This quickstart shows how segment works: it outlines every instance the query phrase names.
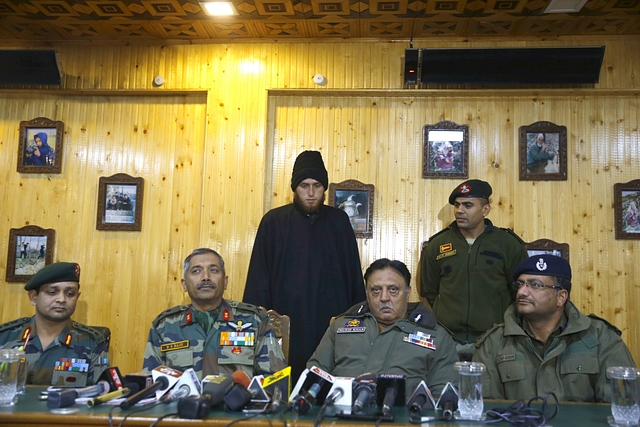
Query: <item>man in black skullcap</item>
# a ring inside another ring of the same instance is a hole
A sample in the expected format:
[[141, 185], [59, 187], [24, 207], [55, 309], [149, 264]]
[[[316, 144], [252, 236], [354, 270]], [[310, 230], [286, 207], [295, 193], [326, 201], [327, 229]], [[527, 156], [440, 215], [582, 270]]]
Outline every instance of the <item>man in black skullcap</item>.
[[487, 217], [491, 209], [490, 198], [493, 190], [488, 182], [472, 179], [460, 184], [453, 190], [448, 203], [454, 206], [455, 221], [443, 230], [429, 238], [426, 249], [421, 254], [420, 267], [421, 295], [425, 296], [434, 311], [439, 322], [451, 331], [458, 344], [457, 349], [462, 360], [469, 360], [473, 352], [475, 340], [495, 323], [500, 323], [505, 309], [513, 302], [514, 293], [510, 287], [513, 268], [527, 256], [524, 242], [509, 229], [496, 227]]
[[108, 363], [109, 336], [96, 329], [70, 320], [80, 295], [80, 267], [77, 263], [57, 262], [46, 266], [33, 275], [24, 287], [28, 292], [30, 303], [37, 309], [33, 317], [25, 317], [0, 325], [0, 348], [25, 350], [28, 369], [27, 384], [70, 386], [79, 387], [94, 384]]
[[485, 398], [527, 401], [553, 391], [560, 401], [611, 402], [610, 388], [606, 375], [606, 368], [613, 366], [635, 367], [635, 363], [627, 347], [620, 337], [621, 332], [606, 321], [592, 314], [588, 316], [583, 315], [569, 299], [571, 290], [571, 269], [569, 263], [561, 257], [545, 254], [530, 257], [515, 267], [513, 288], [517, 290], [516, 302], [504, 312], [504, 323], [496, 325], [477, 341], [473, 360], [485, 364], [486, 368], [483, 379], [483, 394]]
[[291, 188], [294, 192], [294, 203], [267, 211], [262, 219], [257, 232], [249, 267], [243, 301], [273, 310], [291, 317], [290, 350], [288, 363], [291, 367], [294, 382], [305, 368], [306, 363], [320, 341], [332, 317], [341, 314], [353, 305], [365, 299], [364, 286], [359, 254], [353, 230], [346, 212], [324, 204], [325, 192], [328, 187], [328, 174], [319, 151], [304, 151], [296, 159], [292, 173]]

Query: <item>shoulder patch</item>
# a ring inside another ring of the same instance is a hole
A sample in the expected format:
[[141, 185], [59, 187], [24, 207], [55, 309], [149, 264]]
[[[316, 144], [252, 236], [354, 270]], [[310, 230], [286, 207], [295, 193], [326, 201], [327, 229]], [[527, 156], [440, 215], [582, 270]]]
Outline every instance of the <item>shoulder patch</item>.
[[598, 316], [592, 313], [587, 316], [591, 319], [598, 320], [602, 322], [615, 332], [617, 335], [621, 336], [621, 330], [620, 330], [614, 325], [605, 319]]
[[23, 317], [25, 318], [20, 318], [0, 325], [0, 332], [5, 332], [3, 331], [9, 330], [22, 325], [28, 322], [31, 318], [29, 317]]
[[103, 328], [98, 328], [90, 326], [80, 323], [74, 322], [74, 327], [79, 331], [90, 336], [92, 336], [97, 343], [101, 343], [110, 340], [110, 333], [109, 329], [105, 327]]
[[490, 329], [486, 331], [480, 336], [479, 336], [475, 342], [475, 347], [478, 348], [481, 346], [488, 336], [498, 329], [503, 327], [505, 323], [496, 324], [495, 322], [494, 324]]
[[437, 236], [447, 231], [451, 230], [451, 228], [449, 227], [447, 227], [434, 234], [427, 240], [427, 244], [429, 242]]
[[514, 231], [509, 228], [497, 227], [501, 230], [505, 231], [512, 236], [522, 244], [526, 244]]
[[227, 303], [233, 308], [235, 308], [241, 311], [248, 311], [252, 313], [257, 314], [262, 321], [268, 316], [265, 311], [258, 306], [251, 304], [237, 301], [233, 301], [227, 300]]
[[185, 311], [189, 308], [185, 305], [181, 305], [179, 306], [175, 306], [162, 312], [154, 319], [152, 323], [153, 327], [157, 327], [160, 322], [161, 321], [166, 317], [171, 315]]

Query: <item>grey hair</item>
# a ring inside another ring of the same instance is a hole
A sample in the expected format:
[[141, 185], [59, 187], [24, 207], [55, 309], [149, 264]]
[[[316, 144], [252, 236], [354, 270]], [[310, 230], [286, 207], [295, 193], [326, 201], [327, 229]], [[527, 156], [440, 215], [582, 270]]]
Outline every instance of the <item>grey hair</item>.
[[190, 260], [195, 256], [203, 254], [211, 254], [215, 255], [219, 257], [223, 276], [227, 276], [226, 275], [225, 265], [223, 257], [219, 253], [212, 249], [208, 248], [197, 248], [185, 258], [184, 263], [184, 278], [186, 279], [187, 274], [190, 264]]

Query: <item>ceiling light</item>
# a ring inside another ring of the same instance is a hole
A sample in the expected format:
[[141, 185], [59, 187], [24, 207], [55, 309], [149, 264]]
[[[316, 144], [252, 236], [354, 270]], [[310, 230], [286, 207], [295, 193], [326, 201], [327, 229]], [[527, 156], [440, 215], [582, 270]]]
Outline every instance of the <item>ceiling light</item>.
[[551, 1], [543, 13], [573, 13], [577, 12], [586, 4], [587, 0], [551, 0]]
[[238, 14], [232, 2], [222, 1], [202, 1], [198, 3], [204, 9], [207, 14], [214, 16], [223, 16], [238, 15]]

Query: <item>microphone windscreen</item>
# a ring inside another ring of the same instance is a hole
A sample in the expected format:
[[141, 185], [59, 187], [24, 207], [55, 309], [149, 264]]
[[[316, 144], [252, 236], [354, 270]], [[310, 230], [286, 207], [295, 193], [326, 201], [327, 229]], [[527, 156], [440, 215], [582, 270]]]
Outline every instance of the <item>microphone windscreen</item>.
[[241, 370], [240, 370], [233, 372], [232, 376], [234, 383], [242, 385], [246, 388], [248, 389], [251, 382], [251, 378], [249, 377], [247, 373]]
[[124, 387], [124, 379], [120, 372], [118, 367], [109, 367], [104, 370], [98, 379], [98, 381], [106, 381], [109, 385], [109, 390], [110, 392], [118, 390]]
[[220, 405], [223, 401], [224, 396], [227, 391], [233, 384], [233, 378], [225, 375], [210, 375], [204, 378], [201, 386], [203, 387], [202, 394], [203, 396], [207, 396], [210, 401], [210, 405], [213, 407]]

